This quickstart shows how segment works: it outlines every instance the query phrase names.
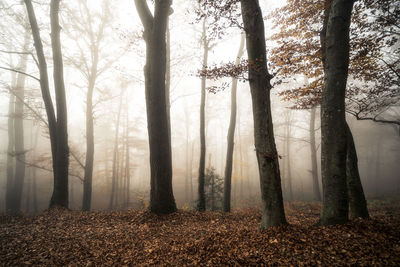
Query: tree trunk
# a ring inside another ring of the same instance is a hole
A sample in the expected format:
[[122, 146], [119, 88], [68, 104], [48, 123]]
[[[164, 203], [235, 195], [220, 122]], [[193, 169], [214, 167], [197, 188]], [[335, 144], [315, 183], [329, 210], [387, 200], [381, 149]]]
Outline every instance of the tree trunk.
[[82, 210], [86, 211], [90, 211], [91, 207], [92, 189], [93, 164], [94, 158], [94, 134], [93, 111], [93, 94], [97, 76], [98, 54], [98, 47], [94, 45], [92, 53], [93, 60], [89, 77], [88, 89], [87, 93], [86, 104], [86, 154], [84, 174], [84, 182], [82, 206]]
[[59, 24], [59, 20], [58, 16], [60, 0], [52, 0], [50, 4], [51, 39], [53, 56], [53, 73], [57, 111], [57, 120], [56, 133], [57, 137], [56, 162], [56, 168], [53, 193], [50, 203], [50, 207], [57, 206], [68, 207], [68, 178], [69, 156], [67, 120], [67, 111], [63, 71], [63, 64], [60, 39], [60, 32], [61, 28]]
[[[13, 92], [10, 92], [9, 100], [8, 121], [8, 138], [7, 161], [7, 170], [6, 193], [6, 197], [5, 201], [6, 207], [6, 213], [13, 213], [12, 204], [14, 178], [15, 158], [14, 160], [15, 137], [14, 131], [15, 103], [15, 97]], [[12, 71], [11, 87], [14, 88], [16, 81], [16, 73]]]
[[267, 68], [264, 25], [262, 14], [258, 0], [251, 1], [241, 0], [241, 5], [244, 27], [246, 34], [246, 43], [248, 58], [252, 66], [249, 69], [249, 78], [253, 110], [255, 147], [259, 170], [262, 199], [262, 216], [261, 227], [265, 228], [286, 223], [282, 194], [278, 158], [274, 137], [271, 113], [270, 92], [271, 86], [270, 82], [271, 76], [268, 72]]
[[[201, 79], [201, 92], [200, 115], [200, 156], [199, 167], [198, 190], [198, 205], [197, 209], [200, 211], [205, 211], [206, 207], [205, 194], [205, 188], [204, 190], [205, 182], [205, 164], [206, 146], [205, 141], [206, 143], [205, 124], [205, 109], [206, 87], [206, 78], [204, 75]], [[203, 65], [202, 69], [204, 70], [207, 68], [208, 60], [208, 54], [209, 50], [207, 37], [206, 34], [206, 21], [204, 17], [203, 24], [202, 40], [203, 42]]]
[[313, 107], [310, 112], [310, 123], [309, 127], [310, 139], [311, 163], [311, 169], [313, 185], [313, 199], [316, 201], [321, 201], [321, 197], [318, 178], [318, 173], [317, 156], [317, 152], [315, 136], [315, 123], [316, 111], [316, 107]]
[[[18, 74], [15, 90], [16, 97], [15, 102], [14, 127], [15, 140], [15, 151], [14, 151], [16, 158], [16, 165], [14, 181], [13, 187], [12, 206], [12, 210], [17, 213], [21, 211], [21, 203], [23, 187], [25, 175], [25, 164], [24, 131], [23, 121], [24, 113], [24, 94], [25, 80], [26, 76], [23, 74]], [[25, 54], [21, 56], [19, 67], [19, 71], [25, 72], [27, 65], [28, 56], [29, 55]], [[24, 46], [23, 51], [28, 51], [30, 43], [30, 33], [28, 29], [26, 29], [24, 40]]]
[[[224, 195], [223, 212], [231, 212], [231, 187], [232, 167], [232, 163], [234, 147], [234, 140], [236, 123], [237, 101], [236, 97], [237, 93], [237, 86], [238, 82], [236, 77], [232, 79], [231, 96], [231, 107], [230, 122], [228, 131], [227, 142], [227, 149], [225, 170], [224, 189]], [[241, 40], [238, 52], [235, 63], [235, 66], [238, 66], [243, 55], [244, 50], [245, 36], [242, 32]]]
[[347, 149], [346, 168], [347, 184], [347, 188], [349, 200], [349, 205], [351, 218], [369, 218], [369, 212], [368, 214], [367, 204], [362, 186], [358, 169], [358, 159], [354, 142], [350, 127], [346, 122], [347, 140]]
[[114, 143], [113, 155], [112, 170], [112, 182], [110, 200], [108, 209], [111, 210], [113, 209], [115, 204], [116, 204], [114, 201], [116, 197], [117, 183], [118, 162], [117, 157], [118, 159], [118, 147], [119, 129], [122, 104], [123, 94], [125, 92], [121, 90], [121, 92], [119, 106], [116, 125], [116, 129]]
[[285, 163], [286, 163], [287, 174], [286, 178], [287, 180], [288, 200], [290, 202], [294, 200], [293, 193], [292, 184], [291, 165], [291, 151], [290, 147], [291, 143], [291, 111], [287, 110], [286, 116], [287, 115], [286, 135], [286, 147], [285, 145], [286, 151], [286, 159]]
[[322, 141], [321, 150], [321, 162], [323, 190], [323, 204], [320, 223], [326, 225], [344, 223], [348, 220], [348, 204], [346, 180], [346, 144], [345, 99], [345, 92], [347, 80], [349, 59], [349, 33], [351, 18], [351, 14], [354, 2], [347, 0], [333, 0], [329, 11], [325, 13], [330, 14], [325, 19], [324, 27], [321, 33], [321, 40], [324, 64], [324, 86], [322, 94], [321, 111], [321, 137]]
[[145, 0], [135, 0], [135, 4], [144, 28], [144, 38], [146, 42], [146, 63], [144, 72], [145, 76], [146, 104], [150, 154], [151, 181], [150, 204], [150, 211], [157, 213], [170, 213], [176, 211], [176, 206], [173, 194], [172, 183], [172, 162], [168, 112], [166, 92], [166, 34], [167, 22], [172, 2], [171, 0], [155, 0], [154, 18], [151, 13]]

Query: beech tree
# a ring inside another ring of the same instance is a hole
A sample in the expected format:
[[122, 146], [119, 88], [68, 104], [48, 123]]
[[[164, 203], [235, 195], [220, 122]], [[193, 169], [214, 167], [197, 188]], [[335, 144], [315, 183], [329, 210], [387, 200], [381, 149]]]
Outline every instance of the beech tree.
[[[206, 14], [215, 18], [224, 17], [228, 18], [229, 24], [241, 27], [237, 20], [236, 12], [237, 10], [236, 4], [240, 2], [241, 6], [241, 14], [243, 21], [243, 26], [246, 36], [246, 46], [248, 59], [236, 65], [229, 63], [221, 67], [209, 68], [200, 72], [200, 75], [210, 77], [216, 79], [229, 76], [244, 79], [249, 81], [252, 100], [254, 127], [254, 134], [255, 148], [259, 171], [262, 202], [262, 215], [261, 228], [286, 224], [283, 202], [279, 164], [278, 160], [279, 156], [276, 149], [272, 120], [271, 109], [270, 91], [272, 87], [271, 82], [272, 76], [268, 71], [266, 53], [264, 23], [260, 6], [258, 0], [250, 1], [243, 0], [239, 1], [235, 0], [219, 1], [203, 0], [201, 5], [211, 7]], [[245, 72], [247, 72], [248, 77], [245, 77]]]
[[[230, 212], [231, 208], [231, 187], [232, 167], [232, 163], [234, 148], [234, 140], [236, 124], [237, 101], [236, 101], [238, 78], [232, 78], [231, 93], [231, 109], [230, 120], [227, 138], [228, 146], [227, 145], [226, 163], [225, 167], [224, 188], [224, 194], [223, 211]], [[241, 39], [236, 59], [235, 66], [239, 65], [244, 52], [245, 36], [242, 32]]]
[[324, 26], [321, 32], [321, 40], [322, 56], [324, 67], [324, 87], [322, 91], [321, 108], [321, 164], [323, 191], [323, 203], [320, 224], [325, 225], [343, 223], [348, 220], [348, 203], [346, 179], [346, 164], [347, 134], [345, 114], [345, 92], [346, 88], [349, 62], [350, 39], [349, 35], [350, 29], [351, 17], [354, 1], [342, 0], [333, 0], [332, 2], [328, 0], [326, 3]]
[[168, 112], [167, 109], [166, 84], [166, 31], [168, 18], [172, 2], [171, 0], [154, 0], [154, 16], [150, 11], [148, 6], [145, 0], [135, 0], [136, 8], [144, 28], [143, 37], [146, 43], [146, 64], [144, 69], [146, 102], [150, 155], [151, 182], [150, 203], [150, 211], [157, 213], [170, 213], [176, 211], [176, 206], [173, 194], [172, 185], [172, 168], [171, 149]]
[[67, 114], [65, 93], [63, 71], [63, 64], [60, 40], [60, 28], [58, 15], [60, 0], [52, 0], [50, 4], [51, 42], [53, 57], [53, 73], [56, 101], [56, 107], [57, 117], [56, 115], [50, 93], [46, 59], [44, 53], [40, 32], [31, 0], [24, 0], [28, 15], [35, 47], [40, 75], [40, 85], [42, 96], [45, 106], [47, 117], [47, 124], [49, 128], [50, 140], [52, 155], [52, 159], [54, 182], [53, 192], [50, 202], [50, 207], [57, 206], [68, 207], [68, 177], [69, 155], [67, 123]]
[[251, 1], [241, 0], [241, 10], [246, 36], [246, 45], [249, 62], [255, 65], [250, 67], [248, 71], [253, 110], [255, 149], [259, 168], [261, 192], [262, 196], [262, 216], [261, 227], [265, 228], [286, 223], [284, 212], [278, 156], [275, 144], [271, 112], [270, 91], [272, 87], [270, 81], [272, 77], [268, 72], [267, 65], [265, 41], [264, 22], [258, 0]]

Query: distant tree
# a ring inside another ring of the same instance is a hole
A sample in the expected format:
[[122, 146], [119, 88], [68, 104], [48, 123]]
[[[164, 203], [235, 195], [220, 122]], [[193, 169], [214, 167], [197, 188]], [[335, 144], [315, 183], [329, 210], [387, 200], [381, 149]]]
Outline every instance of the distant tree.
[[135, 0], [136, 8], [144, 28], [143, 37], [146, 43], [146, 63], [144, 72], [145, 78], [146, 101], [150, 155], [151, 182], [150, 203], [150, 211], [157, 213], [170, 213], [176, 211], [176, 206], [173, 194], [172, 185], [172, 168], [171, 149], [168, 112], [167, 109], [166, 84], [166, 34], [167, 22], [172, 2], [171, 0], [154, 0], [154, 16], [150, 11], [148, 6], [145, 0]]
[[208, 167], [205, 172], [205, 192], [206, 206], [211, 210], [221, 210], [223, 205], [224, 183], [224, 181], [222, 177], [215, 172], [215, 168], [211, 167]]
[[40, 85], [47, 116], [47, 123], [49, 130], [53, 164], [54, 185], [53, 192], [50, 203], [50, 207], [57, 206], [68, 207], [68, 177], [69, 155], [67, 123], [67, 115], [63, 71], [63, 65], [60, 38], [60, 28], [58, 15], [60, 0], [52, 0], [50, 4], [51, 43], [53, 54], [53, 75], [56, 99], [57, 117], [56, 116], [49, 88], [49, 83], [46, 60], [44, 54], [40, 32], [31, 0], [24, 0], [28, 15], [37, 56], [38, 64], [40, 75]]
[[[87, 87], [86, 96], [86, 151], [84, 169], [84, 184], [82, 203], [82, 210], [87, 211], [91, 209], [93, 165], [95, 149], [94, 138], [94, 107], [96, 103], [93, 96], [99, 77], [106, 72], [119, 57], [118, 53], [114, 53], [113, 58], [108, 57], [104, 52], [104, 44], [108, 41], [105, 33], [110, 27], [113, 19], [110, 8], [110, 1], [106, 0], [101, 2], [102, 14], [97, 14], [90, 9], [86, 1], [78, 1], [78, 6], [76, 11], [73, 7], [69, 7], [67, 15], [69, 23], [66, 26], [66, 33], [75, 41], [78, 51], [72, 56], [67, 58], [66, 63], [70, 64], [80, 72], [84, 78]], [[82, 24], [79, 20], [86, 21]]]
[[[237, 101], [236, 97], [237, 93], [237, 89], [238, 79], [234, 77], [232, 78], [231, 93], [231, 109], [230, 120], [227, 138], [228, 145], [227, 146], [227, 151], [225, 168], [224, 187], [224, 193], [223, 212], [230, 212], [231, 208], [231, 184], [232, 172], [234, 145], [234, 140], [236, 124]], [[235, 66], [239, 65], [244, 52], [245, 38], [244, 32], [242, 33], [239, 47], [238, 52], [236, 57]]]

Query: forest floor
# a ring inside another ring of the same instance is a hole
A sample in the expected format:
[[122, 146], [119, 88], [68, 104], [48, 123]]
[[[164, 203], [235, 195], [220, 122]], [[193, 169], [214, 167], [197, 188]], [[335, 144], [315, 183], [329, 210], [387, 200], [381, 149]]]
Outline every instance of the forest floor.
[[0, 266], [42, 265], [47, 266], [115, 266], [119, 265], [162, 266], [206, 265], [215, 266], [281, 265], [286, 266], [319, 265], [326, 266], [363, 265], [400, 266], [400, 203], [384, 202], [370, 202], [371, 219], [367, 220], [356, 219], [342, 225], [324, 227], [314, 226], [318, 219], [320, 208], [319, 204], [297, 202], [286, 206], [288, 225], [261, 231], [259, 227], [261, 216], [259, 208], [240, 209], [228, 214], [212, 212], [179, 211], [173, 214], [158, 216], [145, 211], [91, 212], [81, 212], [57, 209], [46, 211], [36, 216], [10, 216], [0, 215]]

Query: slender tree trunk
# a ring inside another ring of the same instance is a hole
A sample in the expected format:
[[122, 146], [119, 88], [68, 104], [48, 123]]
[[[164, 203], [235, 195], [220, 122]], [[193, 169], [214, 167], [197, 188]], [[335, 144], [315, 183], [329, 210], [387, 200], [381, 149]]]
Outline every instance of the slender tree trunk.
[[281, 179], [279, 169], [278, 156], [275, 143], [271, 113], [270, 92], [271, 87], [270, 80], [272, 76], [268, 73], [267, 66], [264, 25], [262, 14], [258, 0], [249, 1], [245, 0], [241, 0], [242, 17], [246, 34], [246, 43], [248, 58], [251, 63], [257, 65], [249, 68], [249, 78], [253, 110], [255, 147], [259, 170], [262, 199], [262, 216], [261, 227], [265, 228], [286, 223], [283, 202], [281, 186]]
[[154, 16], [153, 16], [144, 0], [135, 0], [136, 7], [144, 28], [144, 38], [146, 42], [146, 54], [145, 79], [146, 101], [150, 156], [151, 179], [150, 202], [150, 210], [155, 213], [170, 213], [176, 211], [176, 203], [173, 195], [172, 180], [172, 163], [171, 148], [167, 100], [166, 93], [166, 36], [167, 22], [172, 2], [171, 0], [155, 0]]
[[[25, 174], [25, 163], [24, 130], [23, 121], [24, 123], [24, 94], [25, 80], [26, 76], [22, 74], [18, 74], [16, 86], [14, 89], [16, 94], [14, 119], [15, 149], [14, 153], [16, 158], [16, 165], [12, 197], [12, 208], [13, 212], [18, 213], [20, 212], [21, 208], [22, 193], [23, 189]], [[25, 54], [21, 56], [21, 58], [19, 65], [19, 70], [25, 73], [27, 65], [28, 55]], [[30, 31], [26, 28], [24, 39], [24, 46], [23, 51], [28, 51], [30, 43]]]
[[82, 210], [86, 211], [90, 211], [91, 207], [92, 189], [93, 166], [94, 156], [94, 134], [93, 111], [93, 94], [97, 76], [98, 54], [98, 48], [96, 45], [93, 49], [93, 60], [89, 80], [86, 101], [86, 154], [84, 174], [84, 182], [82, 206]]
[[[8, 138], [7, 161], [7, 167], [6, 196], [5, 205], [6, 203], [6, 213], [13, 213], [12, 206], [13, 189], [14, 179], [14, 175], [15, 161], [14, 157], [15, 151], [14, 153], [15, 143], [14, 125], [15, 109], [15, 97], [13, 92], [10, 92], [9, 100], [8, 121]], [[11, 88], [15, 88], [16, 78], [16, 73], [12, 71], [11, 75], [12, 79], [11, 80]]]
[[127, 96], [126, 115], [126, 137], [125, 135], [126, 149], [125, 167], [126, 181], [126, 207], [129, 207], [130, 203], [130, 156], [130, 149], [129, 130], [129, 111], [128, 98]]
[[293, 194], [292, 183], [291, 164], [291, 146], [290, 148], [291, 142], [291, 112], [289, 109], [287, 112], [287, 116], [286, 135], [286, 162], [285, 160], [287, 170], [287, 174], [286, 178], [287, 178], [288, 199], [289, 201], [293, 201], [294, 199]]
[[346, 166], [347, 186], [349, 201], [350, 214], [352, 218], [369, 218], [369, 212], [368, 214], [367, 204], [362, 186], [358, 169], [358, 159], [354, 142], [350, 127], [346, 122], [347, 138], [347, 151]]
[[310, 112], [310, 123], [309, 127], [310, 139], [311, 163], [311, 169], [313, 185], [313, 199], [316, 201], [321, 201], [321, 195], [319, 186], [318, 175], [317, 154], [316, 142], [315, 137], [315, 123], [316, 111], [316, 107], [313, 107]]
[[189, 191], [189, 172], [191, 172], [191, 166], [189, 166], [189, 136], [190, 132], [189, 115], [189, 111], [188, 113], [186, 102], [184, 107], [185, 111], [185, 121], [186, 137], [185, 156], [185, 162], [186, 166], [185, 175], [185, 203], [189, 203], [187, 202], [191, 201], [191, 196], [189, 197], [190, 192]]
[[323, 204], [320, 223], [326, 225], [344, 223], [348, 220], [348, 203], [346, 179], [346, 148], [347, 144], [346, 135], [345, 106], [345, 92], [347, 80], [349, 59], [349, 34], [351, 19], [351, 15], [354, 1], [350, 0], [333, 0], [330, 9], [326, 14], [330, 14], [325, 19], [324, 28], [321, 34], [321, 40], [324, 64], [324, 86], [322, 94], [321, 111], [321, 136], [322, 142], [321, 149], [321, 153], [323, 193]]
[[119, 129], [122, 104], [123, 95], [124, 91], [121, 91], [119, 106], [116, 125], [116, 129], [114, 143], [113, 155], [112, 170], [112, 182], [110, 200], [108, 209], [111, 210], [114, 208], [115, 203], [114, 201], [116, 197], [117, 184], [118, 168], [118, 159], [117, 161], [118, 153], [118, 147]]
[[[201, 79], [201, 92], [200, 115], [200, 156], [199, 167], [198, 190], [198, 205], [197, 209], [200, 211], [205, 211], [206, 207], [205, 192], [204, 185], [205, 187], [205, 167], [206, 145], [205, 120], [205, 109], [206, 87], [206, 77], [203, 76]], [[203, 30], [202, 34], [203, 48], [203, 70], [207, 69], [208, 59], [208, 54], [209, 50], [207, 37], [206, 34], [206, 21], [204, 18], [203, 23]]]
[[[236, 97], [237, 93], [237, 84], [238, 82], [236, 78], [232, 78], [231, 97], [231, 107], [230, 122], [228, 131], [227, 142], [227, 149], [225, 169], [224, 190], [224, 199], [223, 212], [231, 212], [231, 188], [232, 166], [232, 161], [234, 149], [234, 140], [236, 123], [237, 101]], [[238, 66], [243, 55], [244, 51], [245, 36], [242, 32], [240, 44], [238, 52], [235, 63], [235, 66]]]

